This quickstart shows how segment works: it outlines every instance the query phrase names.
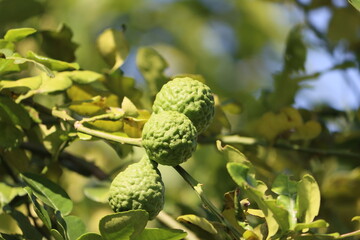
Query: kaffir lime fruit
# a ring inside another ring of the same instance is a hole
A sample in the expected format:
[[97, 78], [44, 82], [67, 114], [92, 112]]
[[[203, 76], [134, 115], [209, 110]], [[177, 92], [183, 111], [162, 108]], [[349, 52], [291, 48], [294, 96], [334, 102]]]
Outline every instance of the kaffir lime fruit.
[[189, 77], [180, 77], [172, 80], [163, 85], [163, 86], [156, 96], [153, 106], [153, 111], [157, 113], [170, 110], [179, 112], [184, 114], [192, 121], [198, 132], [198, 134], [202, 133], [210, 124], [214, 115], [214, 97], [209, 87], [197, 80], [195, 80]]
[[115, 177], [111, 184], [109, 192], [109, 204], [115, 212], [119, 212], [131, 210], [140, 209], [147, 211], [149, 214], [149, 219], [154, 219], [163, 208], [164, 202], [164, 185], [160, 173], [157, 168], [157, 163], [152, 161], [145, 155], [140, 161], [129, 166]]
[[142, 133], [142, 144], [146, 151], [150, 159], [164, 165], [175, 166], [186, 161], [192, 154], [195, 151], [197, 143], [197, 130], [191, 121], [185, 115], [175, 111], [164, 111], [157, 114], [152, 114], [148, 121], [145, 124]]

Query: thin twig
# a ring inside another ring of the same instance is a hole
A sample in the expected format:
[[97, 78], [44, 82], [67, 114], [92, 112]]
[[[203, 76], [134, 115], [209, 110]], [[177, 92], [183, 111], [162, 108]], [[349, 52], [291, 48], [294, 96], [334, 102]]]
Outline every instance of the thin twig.
[[141, 138], [132, 138], [119, 136], [89, 128], [88, 128], [84, 126], [79, 122], [76, 122], [74, 125], [76, 130], [83, 133], [97, 137], [113, 141], [118, 142], [122, 144], [128, 144], [134, 146], [140, 147], [142, 146], [141, 142]]
[[183, 178], [195, 191], [202, 201], [205, 207], [218, 218], [219, 221], [226, 227], [227, 227], [230, 232], [235, 238], [236, 239], [241, 239], [242, 235], [238, 230], [233, 227], [221, 213], [204, 194], [202, 188], [202, 184], [201, 184], [197, 181], [184, 169], [179, 165], [175, 166], [174, 167], [174, 168]]
[[187, 234], [186, 238], [184, 239], [191, 240], [200, 240], [193, 232], [183, 225], [182, 224], [178, 222], [165, 212], [163, 211], [162, 211], [158, 214], [157, 219], [160, 221], [171, 228], [176, 229], [180, 229], [186, 232]]
[[359, 236], [360, 234], [360, 230], [357, 230], [349, 233], [343, 234], [337, 237], [336, 239], [341, 239], [354, 236]]
[[254, 145], [258, 145], [266, 147], [270, 146], [276, 148], [288, 150], [301, 152], [322, 155], [329, 156], [333, 155], [334, 156], [338, 156], [351, 158], [360, 159], [360, 154], [350, 152], [342, 150], [334, 150], [326, 149], [310, 148], [302, 147], [298, 145], [275, 143], [271, 145], [263, 141], [258, 140], [254, 138], [248, 137], [242, 137], [235, 135], [231, 135], [233, 136], [224, 136], [220, 138], [223, 142], [231, 144]]

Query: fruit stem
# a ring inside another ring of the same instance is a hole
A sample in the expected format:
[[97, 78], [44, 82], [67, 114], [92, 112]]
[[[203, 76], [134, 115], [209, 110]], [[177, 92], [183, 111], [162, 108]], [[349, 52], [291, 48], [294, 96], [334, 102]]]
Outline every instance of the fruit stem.
[[141, 141], [143, 140], [140, 138], [132, 138], [119, 136], [104, 132], [85, 127], [86, 126], [83, 126], [81, 122], [77, 121], [78, 122], [75, 122], [74, 126], [77, 131], [97, 137], [113, 141], [118, 142], [122, 144], [128, 144], [134, 146], [141, 147], [142, 145]]
[[216, 216], [219, 220], [222, 223], [229, 228], [229, 229], [237, 239], [241, 239], [242, 235], [242, 234], [235, 229], [224, 217], [221, 213], [212, 203], [205, 195], [202, 188], [202, 184], [197, 181], [184, 169], [179, 165], [175, 166], [174, 167], [174, 168], [182, 177], [195, 191], [200, 198], [206, 208]]

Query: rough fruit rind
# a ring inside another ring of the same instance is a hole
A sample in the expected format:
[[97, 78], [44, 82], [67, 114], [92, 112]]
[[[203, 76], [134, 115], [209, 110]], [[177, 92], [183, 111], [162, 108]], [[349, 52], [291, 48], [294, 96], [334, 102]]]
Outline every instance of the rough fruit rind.
[[197, 144], [197, 130], [190, 120], [185, 115], [175, 111], [164, 111], [157, 114], [153, 114], [144, 126], [142, 133], [142, 144], [146, 151], [150, 159], [164, 165], [175, 166], [184, 162], [191, 157], [192, 153], [195, 151]]
[[177, 111], [186, 115], [193, 123], [199, 134], [206, 130], [206, 129], [210, 124], [213, 118], [215, 109], [214, 104], [214, 98], [210, 88], [206, 85], [197, 80], [195, 80], [189, 77], [182, 77], [180, 78], [176, 78], [164, 84], [162, 88], [156, 96], [153, 106], [153, 112], [158, 113], [164, 111]]
[[151, 161], [146, 155], [138, 162], [130, 165], [123, 171], [118, 174], [114, 179], [111, 184], [109, 192], [109, 204], [115, 212], [119, 212], [138, 209], [143, 209], [149, 213], [149, 219], [154, 219], [163, 208], [164, 204], [164, 193], [165, 189], [160, 173], [157, 168], [157, 163]]

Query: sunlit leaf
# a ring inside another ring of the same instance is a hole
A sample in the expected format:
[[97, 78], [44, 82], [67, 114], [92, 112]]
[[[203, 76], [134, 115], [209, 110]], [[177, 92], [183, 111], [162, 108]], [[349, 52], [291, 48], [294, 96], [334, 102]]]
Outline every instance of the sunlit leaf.
[[12, 186], [2, 182], [0, 182], [0, 214], [2, 211], [2, 207], [6, 204], [7, 204], [17, 196], [22, 196], [26, 193], [22, 187]]
[[184, 231], [175, 229], [153, 228], [147, 228], [135, 239], [138, 240], [180, 240], [185, 238], [187, 234]]
[[246, 240], [260, 240], [260, 239], [253, 231], [247, 230], [243, 233], [243, 238]]
[[109, 65], [114, 70], [120, 67], [129, 53], [129, 47], [127, 42], [123, 31], [112, 29], [105, 29], [102, 33], [97, 40], [97, 47], [100, 53], [104, 59]]
[[[273, 212], [269, 207], [270, 204], [265, 202], [264, 196], [264, 192], [257, 189], [250, 187], [246, 187], [245, 190], [247, 195], [251, 200], [255, 201], [264, 214], [268, 231], [268, 233], [266, 239], [268, 239], [276, 234], [278, 230], [280, 225], [276, 219]], [[282, 211], [277, 214], [278, 219], [280, 217], [285, 217], [281, 215], [284, 213], [281, 209], [280, 211]], [[273, 207], [276, 208], [276, 206]]]
[[331, 240], [336, 239], [341, 235], [338, 233], [320, 234], [316, 233], [318, 234], [305, 234], [297, 236], [293, 239], [298, 240]]
[[240, 187], [244, 187], [248, 185], [251, 186], [256, 186], [256, 182], [254, 170], [248, 165], [244, 163], [231, 162], [226, 164], [229, 173], [232, 178]]
[[351, 221], [360, 221], [360, 216], [356, 216], [352, 218]]
[[71, 79], [66, 75], [68, 74], [58, 73], [53, 78], [42, 75], [43, 79], [41, 86], [37, 89], [35, 93], [40, 93], [44, 94], [45, 93], [49, 93], [61, 91], [65, 90], [71, 87], [72, 83]]
[[207, 219], [191, 214], [187, 215], [183, 215], [178, 217], [177, 220], [181, 222], [184, 222], [189, 223], [195, 225], [212, 234], [217, 234], [217, 230], [214, 227]]
[[295, 195], [297, 191], [297, 182], [290, 179], [288, 175], [283, 174], [279, 174], [275, 179], [272, 185], [272, 186], [271, 190], [276, 193], [279, 194], [289, 196], [291, 197]]
[[42, 56], [38, 55], [31, 51], [29, 51], [26, 57], [29, 59], [33, 60], [42, 64], [54, 71], [74, 70], [78, 70], [80, 68], [78, 64], [76, 63], [70, 63], [63, 61], [57, 60]]
[[16, 29], [11, 29], [7, 31], [4, 37], [4, 39], [11, 42], [15, 42], [20, 40], [36, 32], [36, 29], [32, 28], [18, 28]]
[[224, 154], [225, 157], [228, 162], [233, 162], [244, 163], [252, 167], [252, 166], [251, 162], [247, 160], [246, 156], [237, 149], [234, 147], [230, 145], [226, 145], [223, 147], [222, 148], [221, 141], [218, 140], [216, 143], [217, 149]]
[[24, 93], [30, 90], [34, 90], [38, 89], [41, 85], [42, 81], [42, 77], [39, 75], [37, 76], [19, 79], [17, 80], [1, 80], [0, 83], [0, 90], [3, 89], [11, 89], [16, 92], [19, 93]]
[[147, 223], [148, 219], [148, 213], [143, 210], [132, 210], [108, 215], [102, 218], [99, 223], [99, 229], [102, 236], [104, 240], [135, 240], [144, 229]]
[[[292, 224], [289, 216], [289, 212], [284, 208], [280, 206], [279, 205], [277, 201], [273, 199], [265, 199], [264, 202], [268, 209], [272, 212], [274, 220], [275, 218], [278, 224], [281, 229], [281, 230], [285, 232], [290, 229]], [[263, 213], [264, 211], [266, 209], [263, 209]]]
[[299, 223], [295, 225], [294, 231], [300, 231], [304, 229], [313, 228], [325, 228], [329, 226], [329, 224], [324, 220], [320, 219], [309, 223]]
[[360, 0], [348, 0], [350, 4], [352, 4], [359, 12], [360, 10]]
[[297, 213], [298, 220], [299, 218], [302, 223], [308, 223], [312, 222], [314, 218], [318, 215], [320, 206], [320, 192], [318, 184], [312, 176], [307, 174], [302, 177], [302, 178], [298, 183], [298, 192], [296, 201]]
[[20, 69], [19, 65], [14, 63], [14, 60], [10, 59], [6, 59], [0, 58], [0, 74], [3, 74], [11, 72], [16, 72], [20, 71]]
[[86, 70], [81, 70], [83, 71], [77, 70], [79, 71], [70, 71], [65, 74], [74, 82], [80, 84], [88, 84], [92, 82], [97, 81], [103, 78], [103, 75], [95, 72]]
[[22, 178], [25, 182], [32, 190], [36, 197], [37, 197], [42, 201], [56, 210], [59, 210], [63, 215], [67, 215], [72, 211], [73, 204], [66, 192], [58, 185], [44, 177], [43, 176], [31, 173], [22, 173]]
[[131, 100], [126, 97], [124, 97], [124, 98], [121, 105], [122, 110], [125, 111], [125, 115], [127, 116], [136, 117], [139, 115], [138, 111], [136, 107], [131, 101]]
[[92, 138], [92, 136], [81, 132], [77, 132], [76, 134], [80, 140], [85, 140], [85, 141], [93, 139]]

